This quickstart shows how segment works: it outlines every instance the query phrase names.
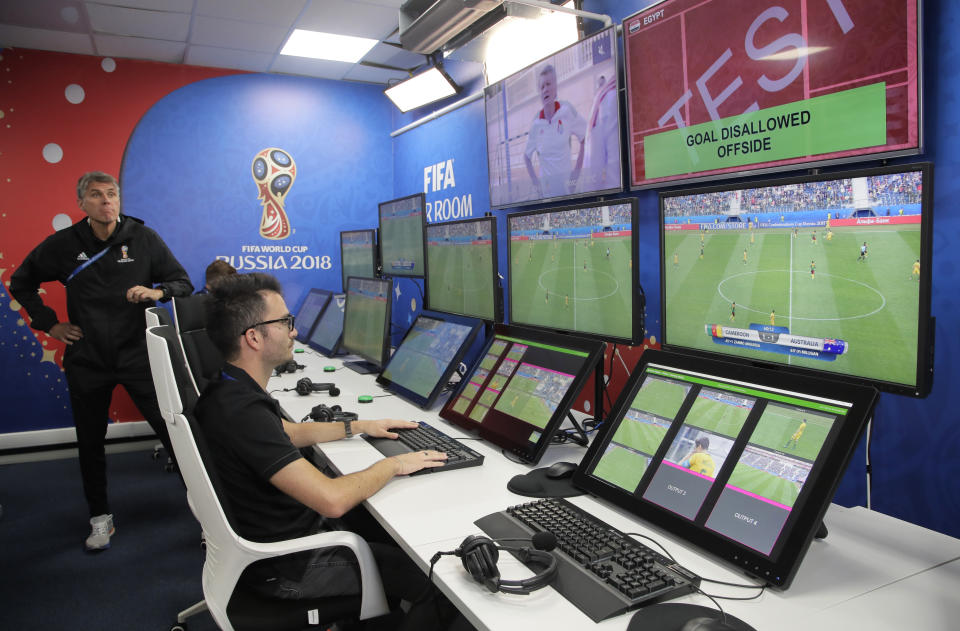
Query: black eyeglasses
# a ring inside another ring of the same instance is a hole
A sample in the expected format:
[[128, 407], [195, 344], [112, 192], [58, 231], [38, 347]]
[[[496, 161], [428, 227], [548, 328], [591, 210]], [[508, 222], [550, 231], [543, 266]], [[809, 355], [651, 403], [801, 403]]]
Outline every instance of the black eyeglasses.
[[287, 323], [288, 332], [294, 330], [295, 321], [295, 317], [293, 314], [289, 314], [281, 318], [260, 322], [254, 324], [246, 328], [241, 335], [245, 335], [245, 333], [251, 329], [262, 325], [266, 325], [276, 323]]

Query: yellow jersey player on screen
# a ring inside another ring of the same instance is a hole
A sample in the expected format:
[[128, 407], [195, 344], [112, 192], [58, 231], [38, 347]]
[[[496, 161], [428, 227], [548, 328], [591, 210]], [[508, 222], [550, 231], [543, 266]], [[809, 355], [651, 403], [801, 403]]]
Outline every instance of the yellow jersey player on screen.
[[811, 259], [810, 267], [810, 271], [811, 279], [815, 279], [815, 261]]
[[709, 438], [705, 436], [701, 436], [695, 440], [694, 450], [682, 464], [682, 466], [696, 473], [712, 478], [714, 477], [715, 467], [715, 463], [712, 457], [708, 452], [709, 446]]
[[743, 261], [744, 265], [747, 265], [748, 261], [748, 258], [747, 249], [744, 249], [743, 252]]
[[798, 445], [798, 443], [804, 432], [806, 428], [807, 424], [805, 420], [806, 419], [802, 419], [800, 424], [785, 445], [783, 449], [796, 448]]
[[920, 276], [920, 262], [918, 258], [912, 265], [911, 280], [919, 280]]
[[674, 268], [678, 268], [679, 266], [679, 256], [677, 252], [675, 252], [673, 256], [673, 264]]
[[769, 318], [770, 320], [770, 324], [771, 326], [775, 326], [775, 316], [776, 318], [775, 310], [771, 310]]

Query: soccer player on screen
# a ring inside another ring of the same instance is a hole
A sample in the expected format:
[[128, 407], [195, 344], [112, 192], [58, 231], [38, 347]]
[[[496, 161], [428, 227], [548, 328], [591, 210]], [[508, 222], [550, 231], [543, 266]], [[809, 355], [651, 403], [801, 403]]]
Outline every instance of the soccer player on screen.
[[673, 256], [673, 264], [674, 268], [678, 268], [679, 266], [679, 256], [677, 252], [675, 252]]
[[807, 425], [805, 419], [802, 419], [800, 424], [787, 442], [784, 446], [784, 449], [796, 448], [798, 445], [798, 443], [804, 432]]
[[713, 478], [715, 469], [715, 463], [712, 457], [708, 452], [709, 446], [709, 438], [706, 436], [701, 436], [696, 439], [694, 449], [682, 464], [683, 467], [700, 474]]
[[771, 326], [775, 326], [775, 316], [776, 318], [775, 310], [771, 310], [770, 317], [769, 316]]
[[704, 257], [704, 248], [703, 244], [701, 244], [700, 249], [699, 258], [702, 260]]
[[911, 280], [919, 280], [920, 272], [920, 263], [919, 259], [916, 259], [912, 266], [911, 276]]
[[816, 246], [816, 233], [814, 230], [811, 234], [812, 241], [812, 245]]
[[813, 281], [815, 278], [815, 261], [811, 260], [810, 266], [810, 270], [811, 278]]
[[743, 251], [743, 261], [744, 265], [747, 265], [748, 263], [748, 258], [747, 251], [746, 247]]
[[[587, 123], [569, 102], [557, 100], [557, 83], [556, 70], [548, 63], [537, 72], [537, 90], [543, 106], [531, 125], [524, 154], [525, 164], [534, 189], [541, 198], [564, 196], [576, 191], [584, 158], [584, 145]], [[577, 156], [574, 166], [570, 164], [570, 144], [572, 136], [577, 138]], [[538, 153], [539, 173], [535, 170], [532, 158]]]
[[867, 243], [865, 240], [860, 248], [860, 252], [859, 256], [857, 260], [858, 262], [865, 261], [867, 254]]
[[608, 246], [606, 249], [606, 258], [609, 259], [610, 257], [610, 250]]
[[735, 321], [736, 302], [734, 300], [731, 304], [731, 308], [730, 319], [731, 321]]

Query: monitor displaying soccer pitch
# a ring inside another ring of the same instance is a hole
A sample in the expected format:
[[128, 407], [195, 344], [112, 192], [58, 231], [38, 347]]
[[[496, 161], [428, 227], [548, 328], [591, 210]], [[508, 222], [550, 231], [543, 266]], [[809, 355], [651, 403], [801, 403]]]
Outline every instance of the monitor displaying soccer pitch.
[[502, 320], [502, 295], [497, 276], [497, 244], [496, 221], [492, 216], [427, 225], [427, 261], [425, 281], [426, 294], [425, 303], [427, 309], [472, 317], [489, 321]]
[[381, 267], [383, 276], [423, 277], [424, 270], [425, 194], [420, 193], [413, 195], [385, 202], [379, 204], [379, 230], [381, 257]]
[[510, 322], [545, 329], [572, 332], [600, 339], [634, 343], [643, 337], [643, 316], [639, 305], [638, 274], [633, 262], [636, 242], [636, 199], [621, 199], [603, 203], [596, 202], [508, 215]]
[[683, 348], [780, 364], [792, 370], [828, 372], [845, 379], [866, 381], [884, 390], [915, 396], [926, 396], [932, 379], [930, 296], [932, 166], [928, 162], [732, 186], [661, 194], [663, 347]]

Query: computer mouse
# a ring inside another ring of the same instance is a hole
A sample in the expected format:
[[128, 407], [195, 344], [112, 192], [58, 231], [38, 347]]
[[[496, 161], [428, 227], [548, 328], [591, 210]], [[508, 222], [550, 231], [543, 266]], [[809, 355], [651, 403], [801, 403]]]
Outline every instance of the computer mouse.
[[548, 467], [545, 474], [548, 479], [562, 479], [571, 477], [578, 467], [577, 463], [562, 461], [554, 464]]
[[735, 627], [723, 622], [719, 617], [710, 617], [703, 616], [693, 618], [687, 621], [678, 631], [736, 631]]

